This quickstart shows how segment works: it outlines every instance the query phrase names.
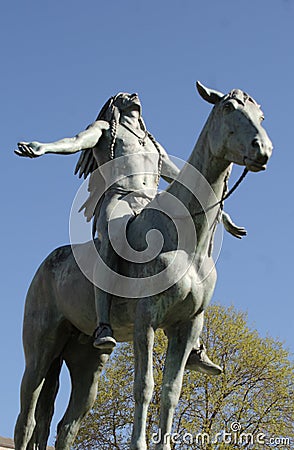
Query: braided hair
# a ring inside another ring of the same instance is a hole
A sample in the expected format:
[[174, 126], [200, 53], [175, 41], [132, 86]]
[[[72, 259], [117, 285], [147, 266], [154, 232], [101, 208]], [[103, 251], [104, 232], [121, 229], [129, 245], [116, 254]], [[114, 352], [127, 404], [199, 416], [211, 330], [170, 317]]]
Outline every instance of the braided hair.
[[157, 185], [158, 187], [160, 180], [162, 168], [162, 154], [158, 143], [154, 137], [151, 133], [147, 131], [147, 134], [149, 138], [155, 147], [157, 151], [159, 156], [158, 167]]

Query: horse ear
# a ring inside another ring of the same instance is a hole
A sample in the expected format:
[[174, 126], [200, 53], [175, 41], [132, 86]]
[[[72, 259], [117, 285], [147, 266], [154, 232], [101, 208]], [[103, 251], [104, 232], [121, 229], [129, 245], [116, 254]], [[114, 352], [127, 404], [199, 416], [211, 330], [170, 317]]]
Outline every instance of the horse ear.
[[215, 104], [219, 102], [221, 100], [220, 99], [225, 95], [215, 90], [210, 89], [201, 84], [198, 80], [196, 83], [196, 85], [197, 89], [201, 97], [208, 102], [212, 104]]

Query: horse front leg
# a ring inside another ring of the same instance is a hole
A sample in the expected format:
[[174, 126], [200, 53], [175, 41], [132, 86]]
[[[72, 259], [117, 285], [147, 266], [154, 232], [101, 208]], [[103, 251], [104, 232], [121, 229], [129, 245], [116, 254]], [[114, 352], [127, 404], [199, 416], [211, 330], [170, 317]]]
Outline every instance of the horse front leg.
[[194, 320], [189, 323], [179, 324], [177, 327], [166, 330], [168, 338], [168, 343], [162, 389], [159, 432], [157, 438], [153, 441], [157, 443], [156, 450], [171, 450], [170, 442], [172, 438], [171, 433], [174, 414], [175, 409], [178, 403], [181, 391], [184, 371], [186, 363], [191, 351], [197, 340], [202, 327], [202, 317], [197, 316]]
[[131, 450], [147, 450], [146, 437], [146, 424], [148, 407], [151, 400], [154, 386], [153, 373], [153, 354], [154, 330], [148, 321], [148, 314], [144, 303], [138, 306], [136, 317], [134, 336], [135, 373], [134, 386], [134, 391], [135, 407], [133, 429], [131, 443]]

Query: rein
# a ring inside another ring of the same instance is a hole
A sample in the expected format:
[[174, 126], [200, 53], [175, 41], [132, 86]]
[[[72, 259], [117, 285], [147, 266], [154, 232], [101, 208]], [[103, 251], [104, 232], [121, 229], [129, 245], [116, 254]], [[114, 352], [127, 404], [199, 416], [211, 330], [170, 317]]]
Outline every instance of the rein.
[[193, 216], [197, 216], [200, 215], [205, 214], [209, 211], [217, 206], [221, 205], [221, 209], [223, 209], [223, 202], [230, 197], [233, 193], [239, 186], [244, 179], [248, 172], [248, 170], [246, 167], [243, 172], [239, 178], [230, 190], [225, 194], [223, 193], [221, 200], [210, 206], [204, 210], [194, 213]]
[[[235, 183], [231, 189], [226, 193], [226, 179], [225, 182], [225, 187], [222, 196], [221, 200], [198, 212], [189, 215], [193, 217], [205, 214], [209, 211], [217, 206], [220, 206], [220, 210], [223, 210], [223, 205], [224, 201], [230, 197], [239, 186], [246, 176], [248, 172], [248, 168], [244, 168], [243, 172], [239, 178]], [[188, 215], [178, 216], [172, 215], [173, 218], [178, 219], [184, 219], [188, 217]], [[217, 221], [218, 219], [218, 215], [217, 213], [216, 220]]]

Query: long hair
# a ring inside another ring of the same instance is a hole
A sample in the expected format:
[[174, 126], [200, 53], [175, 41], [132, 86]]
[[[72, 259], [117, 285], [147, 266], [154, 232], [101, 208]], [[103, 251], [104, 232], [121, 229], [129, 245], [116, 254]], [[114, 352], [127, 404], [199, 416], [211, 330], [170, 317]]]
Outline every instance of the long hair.
[[[93, 155], [93, 148], [89, 148], [82, 151], [76, 165], [74, 173], [75, 175], [78, 174], [79, 178], [84, 177], [85, 180], [89, 174], [95, 171], [98, 167], [97, 162]], [[116, 114], [115, 113], [113, 102], [115, 97], [110, 97], [107, 101], [103, 106], [100, 111], [95, 121], [101, 120], [105, 120], [111, 124], [111, 129], [112, 141], [110, 147], [110, 152], [114, 152], [114, 148], [116, 136], [116, 131], [113, 129], [117, 127], [112, 123], [113, 118]]]

